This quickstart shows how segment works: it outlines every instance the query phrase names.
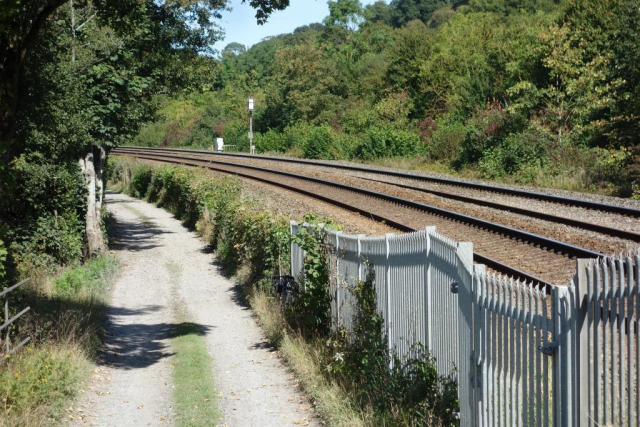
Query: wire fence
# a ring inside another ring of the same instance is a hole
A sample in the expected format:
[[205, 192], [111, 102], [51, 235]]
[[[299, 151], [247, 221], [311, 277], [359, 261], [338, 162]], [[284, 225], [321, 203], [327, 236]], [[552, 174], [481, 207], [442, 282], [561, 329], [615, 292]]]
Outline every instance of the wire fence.
[[[461, 426], [557, 426], [640, 425], [640, 343], [638, 317], [640, 310], [640, 249], [627, 255], [596, 260], [578, 260], [574, 280], [565, 286], [542, 287], [487, 273], [484, 266], [473, 264], [472, 244], [455, 242], [437, 233], [434, 226], [414, 233], [371, 237], [325, 230], [331, 274], [329, 289], [332, 296], [332, 327], [351, 330], [356, 307], [350, 288], [365, 278], [369, 267], [374, 269], [378, 311], [382, 314], [390, 351], [402, 359], [411, 357], [415, 343], [422, 343], [435, 359], [439, 375], [457, 375]], [[303, 271], [304, 252], [292, 242], [292, 275], [297, 276]], [[303, 225], [291, 222], [291, 233], [295, 234]]]

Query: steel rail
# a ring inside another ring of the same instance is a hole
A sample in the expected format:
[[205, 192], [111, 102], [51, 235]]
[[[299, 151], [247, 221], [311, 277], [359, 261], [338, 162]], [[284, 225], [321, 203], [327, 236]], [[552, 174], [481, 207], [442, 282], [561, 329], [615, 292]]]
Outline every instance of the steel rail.
[[211, 156], [223, 156], [303, 164], [385, 175], [468, 188], [540, 200], [566, 205], [570, 205], [595, 210], [640, 218], [640, 209], [630, 208], [622, 206], [588, 201], [567, 197], [557, 196], [533, 191], [521, 190], [460, 180], [441, 178], [383, 169], [310, 160], [282, 157], [233, 153], [225, 153], [200, 150], [192, 150], [172, 148], [142, 147], [122, 146], [123, 149], [196, 153]]
[[[470, 197], [408, 185], [392, 182], [370, 178], [360, 177], [362, 179], [378, 183], [390, 185], [402, 188], [431, 194], [449, 199], [515, 213], [540, 219], [600, 233], [636, 242], [640, 242], [640, 234], [624, 230], [604, 226], [588, 222], [581, 221], [537, 211], [530, 210]], [[133, 151], [145, 152], [146, 149], [128, 150]]]
[[581, 221], [537, 211], [530, 210], [474, 198], [470, 197], [457, 195], [413, 186], [367, 178], [360, 178], [370, 181], [395, 186], [402, 188], [431, 194], [442, 197], [467, 203], [480, 205], [500, 210], [507, 211], [548, 221], [563, 224], [596, 232], [637, 242], [640, 242], [640, 234], [624, 230], [617, 229], [588, 222]]
[[[384, 222], [401, 231], [416, 231], [413, 228], [354, 206], [305, 190], [290, 185], [249, 174], [213, 166], [213, 164], [285, 176], [296, 179], [301, 179], [366, 195], [370, 197], [377, 198], [445, 217], [483, 228], [513, 238], [524, 240], [530, 243], [535, 243], [548, 250], [557, 250], [570, 257], [578, 257], [595, 258], [604, 256], [603, 254], [509, 227], [454, 212], [385, 194], [311, 177], [301, 176], [286, 172], [271, 170], [254, 166], [233, 164], [211, 160], [196, 159], [176, 155], [158, 154], [144, 154], [119, 150], [113, 154], [130, 154], [140, 158], [194, 166], [205, 166], [210, 169], [232, 174], [279, 186], [332, 204], [359, 213], [376, 220]], [[474, 253], [474, 260], [503, 273], [531, 282], [538, 282], [544, 286], [552, 286], [549, 282], [507, 265], [481, 254]]]

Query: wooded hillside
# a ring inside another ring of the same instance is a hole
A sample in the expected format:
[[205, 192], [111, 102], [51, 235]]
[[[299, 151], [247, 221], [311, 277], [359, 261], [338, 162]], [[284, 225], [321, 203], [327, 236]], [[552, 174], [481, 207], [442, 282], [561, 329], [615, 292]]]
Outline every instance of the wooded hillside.
[[379, 1], [364, 8], [357, 0], [329, 1], [330, 14], [323, 22], [296, 29], [293, 33], [269, 38], [249, 48], [230, 42], [215, 63], [216, 71], [205, 82], [195, 82], [197, 91], [187, 96], [158, 96], [161, 107], [156, 121], [144, 127], [134, 141], [140, 145], [209, 147], [218, 135], [247, 151], [248, 116], [245, 105], [248, 94], [256, 98], [255, 128], [258, 151], [284, 152], [309, 158], [373, 160], [389, 157], [408, 157], [414, 167], [457, 172], [479, 177], [611, 193], [624, 196], [638, 195], [640, 110], [640, 12], [635, 1], [617, 0], [594, 2], [584, 0], [548, 1], [473, 0], [469, 1], [393, 0], [389, 4]]

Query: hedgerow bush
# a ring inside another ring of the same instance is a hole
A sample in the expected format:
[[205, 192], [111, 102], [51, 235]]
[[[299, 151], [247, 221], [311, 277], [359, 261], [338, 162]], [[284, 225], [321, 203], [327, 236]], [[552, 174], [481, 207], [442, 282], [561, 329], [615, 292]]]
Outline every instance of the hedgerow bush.
[[495, 146], [485, 151], [479, 160], [478, 165], [484, 176], [488, 178], [494, 178], [509, 175], [517, 175], [520, 182], [533, 182], [536, 176], [543, 171], [548, 162], [548, 155], [547, 148], [551, 142], [549, 136], [534, 129], [530, 129], [523, 132], [515, 133], [509, 135]]
[[388, 338], [384, 332], [384, 320], [377, 308], [374, 270], [369, 264], [367, 278], [350, 288], [357, 302], [353, 325], [353, 332], [339, 331], [328, 343], [330, 350], [327, 370], [340, 380], [355, 396], [356, 400], [373, 408], [382, 425], [456, 425], [455, 414], [458, 410], [457, 385], [451, 376], [442, 376], [438, 375], [434, 359], [422, 345], [415, 345], [412, 356], [405, 360], [401, 360], [389, 353]]
[[241, 188], [239, 182], [232, 178], [211, 179], [208, 175], [198, 173], [186, 168], [170, 166], [161, 166], [153, 168], [141, 164], [133, 165], [133, 178], [128, 189], [130, 194], [146, 194], [147, 200], [155, 202], [173, 213], [189, 227], [196, 229], [200, 234], [215, 250], [227, 274], [233, 274], [241, 264], [251, 265], [251, 275], [255, 282], [264, 287], [270, 282], [272, 274], [288, 269], [289, 263], [288, 245], [289, 239], [288, 223], [285, 217], [266, 213], [241, 200]]

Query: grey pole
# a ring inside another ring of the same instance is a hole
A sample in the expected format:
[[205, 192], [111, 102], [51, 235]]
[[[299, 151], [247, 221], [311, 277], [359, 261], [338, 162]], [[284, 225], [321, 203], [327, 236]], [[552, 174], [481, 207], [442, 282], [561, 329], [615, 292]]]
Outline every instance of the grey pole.
[[250, 152], [251, 154], [255, 154], [255, 148], [253, 144], [253, 140], [252, 123], [253, 110], [250, 110], [250, 129], [249, 133], [250, 147]]

